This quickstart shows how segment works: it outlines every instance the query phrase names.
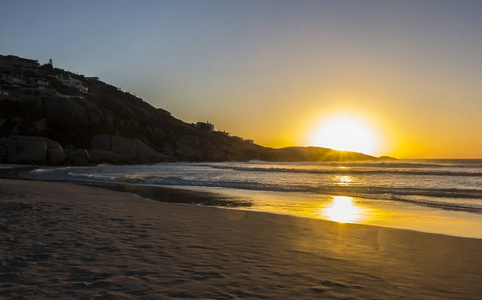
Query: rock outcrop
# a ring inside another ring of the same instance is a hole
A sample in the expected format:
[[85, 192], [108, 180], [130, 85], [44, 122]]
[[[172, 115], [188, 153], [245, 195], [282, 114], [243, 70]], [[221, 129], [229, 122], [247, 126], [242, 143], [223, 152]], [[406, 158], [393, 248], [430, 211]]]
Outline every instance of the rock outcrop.
[[49, 165], [63, 165], [65, 160], [65, 155], [63, 151], [55, 149], [48, 149], [47, 152], [47, 161]]
[[64, 153], [62, 148], [59, 143], [47, 138], [31, 136], [21, 136], [13, 135], [6, 138], [0, 139], [0, 161], [15, 164], [39, 164], [60, 165], [64, 163]]
[[160, 153], [153, 149], [143, 142], [137, 139], [128, 139], [127, 141], [134, 150], [135, 151], [137, 156], [137, 160], [142, 163], [151, 162], [156, 162], [165, 161], [169, 158], [168, 157], [167, 155], [160, 154]]
[[37, 141], [13, 141], [6, 143], [7, 152], [6, 163], [15, 164], [46, 164], [47, 160], [47, 145], [45, 142]]
[[89, 162], [93, 164], [106, 163], [114, 164], [118, 164], [122, 162], [122, 157], [112, 152], [103, 150], [95, 149], [94, 149], [89, 152]]
[[[349, 152], [341, 152], [323, 148], [301, 148], [271, 149], [254, 144], [251, 140], [247, 140], [224, 133], [213, 131], [213, 127], [198, 128], [173, 117], [169, 112], [152, 106], [136, 96], [101, 81], [53, 68], [49, 65], [39, 69], [30, 79], [19, 69], [9, 69], [3, 78], [9, 78], [13, 75], [23, 79], [27, 82], [32, 79], [41, 79], [47, 83], [41, 91], [32, 86], [21, 86], [11, 83], [8, 87], [12, 92], [8, 97], [0, 96], [0, 163], [16, 163], [62, 165], [79, 165], [105, 163], [121, 163], [132, 164], [168, 161], [238, 161], [257, 160], [280, 161], [317, 161], [366, 160], [375, 158], [364, 154]], [[57, 79], [62, 74], [75, 79], [85, 87], [88, 93], [66, 86]]]
[[[121, 137], [99, 134], [93, 136], [91, 140], [92, 151], [97, 150], [101, 150], [105, 152], [104, 154], [111, 153], [115, 154], [120, 158], [120, 162], [129, 163], [142, 163], [166, 161], [169, 157], [158, 152], [143, 142], [137, 139], [130, 139]], [[104, 162], [101, 159], [100, 162]]]
[[38, 141], [45, 142], [47, 145], [48, 149], [57, 150], [63, 153], [63, 149], [59, 143], [48, 138], [43, 137], [31, 136], [26, 136], [12, 135], [7, 139], [15, 141]]
[[79, 149], [71, 152], [67, 153], [66, 158], [66, 163], [72, 165], [76, 166], [81, 165], [87, 165], [89, 162], [89, 152], [85, 149]]
[[52, 121], [61, 124], [66, 127], [71, 127], [75, 125], [80, 124], [88, 123], [89, 119], [87, 112], [83, 106], [79, 102], [74, 99], [63, 97], [55, 96], [47, 100], [45, 107], [47, 112], [47, 118]]

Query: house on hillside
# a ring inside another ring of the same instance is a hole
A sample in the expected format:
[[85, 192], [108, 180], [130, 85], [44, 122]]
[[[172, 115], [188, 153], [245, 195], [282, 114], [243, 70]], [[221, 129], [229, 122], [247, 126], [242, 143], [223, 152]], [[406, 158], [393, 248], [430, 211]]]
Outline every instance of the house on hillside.
[[217, 132], [217, 133], [227, 136], [231, 136], [231, 133], [224, 131], [226, 130], [220, 131], [221, 130], [215, 132]]
[[50, 86], [50, 81], [44, 78], [37, 78], [28, 77], [21, 75], [0, 74], [0, 95], [4, 97], [22, 98], [26, 95], [34, 95], [34, 97], [40, 96], [41, 97], [47, 97], [56, 93]]
[[5, 55], [0, 55], [0, 66], [12, 66], [20, 68], [33, 69], [38, 69], [40, 65], [38, 61], [24, 58], [21, 58], [17, 56], [11, 55], [3, 56]]
[[43, 91], [47, 90], [50, 86], [50, 81], [45, 79], [30, 79], [29, 82], [29, 84], [32, 88], [37, 89], [41, 91]]
[[24, 87], [28, 86], [28, 80], [22, 76], [17, 75], [1, 74], [0, 75], [0, 80], [5, 83], [12, 87], [18, 88], [19, 87]]
[[15, 88], [36, 88], [40, 90], [44, 90], [50, 86], [50, 81], [46, 79], [40, 78], [32, 78], [19, 75], [0, 74], [0, 82]]
[[193, 126], [196, 128], [205, 130], [209, 131], [213, 131], [215, 126], [207, 121], [206, 123], [202, 122], [198, 122]]
[[60, 81], [63, 85], [72, 87], [79, 91], [80, 92], [84, 93], [88, 93], [88, 88], [83, 86], [82, 81], [79, 80], [73, 77], [67, 73], [59, 73], [61, 74], [51, 75], [50, 76], [55, 78]]

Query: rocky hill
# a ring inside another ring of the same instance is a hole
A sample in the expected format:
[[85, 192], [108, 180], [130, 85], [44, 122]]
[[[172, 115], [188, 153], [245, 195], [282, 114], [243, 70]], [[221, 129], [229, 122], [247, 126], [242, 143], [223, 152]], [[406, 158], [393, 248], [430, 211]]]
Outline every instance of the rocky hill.
[[59, 165], [79, 165], [103, 163], [146, 163], [166, 161], [239, 161], [256, 160], [279, 161], [329, 161], [374, 159], [374, 157], [358, 153], [334, 151], [330, 149], [310, 147], [306, 148], [296, 147], [280, 149], [265, 148], [250, 141], [214, 130], [210, 123], [189, 124], [173, 117], [169, 112], [152, 106], [138, 97], [92, 77], [85, 77], [53, 67], [51, 63], [40, 66], [37, 62], [12, 56], [0, 56], [0, 163], [25, 163]]

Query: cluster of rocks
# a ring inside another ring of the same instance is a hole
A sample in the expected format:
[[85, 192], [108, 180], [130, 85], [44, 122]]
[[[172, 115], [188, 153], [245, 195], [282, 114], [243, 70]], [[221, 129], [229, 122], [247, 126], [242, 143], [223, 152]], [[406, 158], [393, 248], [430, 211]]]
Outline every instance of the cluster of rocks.
[[92, 149], [90, 152], [90, 162], [95, 163], [109, 162], [112, 163], [142, 163], [166, 161], [169, 157], [156, 151], [140, 140], [102, 134], [95, 134], [91, 140]]
[[56, 165], [63, 164], [65, 160], [65, 154], [59, 143], [47, 138], [27, 136], [21, 136], [13, 135], [9, 137], [0, 139], [0, 162], [6, 163], [19, 164], [27, 163], [28, 164], [45, 164]]
[[115, 164], [128, 163], [138, 163], [159, 162], [167, 160], [168, 157], [156, 151], [138, 139], [131, 139], [120, 137], [98, 134], [91, 139], [92, 149], [76, 149], [69, 145], [65, 149], [57, 142], [45, 137], [27, 136], [12, 135], [7, 138], [0, 138], [0, 163], [21, 164], [76, 165], [87, 165], [103, 163], [111, 163]]

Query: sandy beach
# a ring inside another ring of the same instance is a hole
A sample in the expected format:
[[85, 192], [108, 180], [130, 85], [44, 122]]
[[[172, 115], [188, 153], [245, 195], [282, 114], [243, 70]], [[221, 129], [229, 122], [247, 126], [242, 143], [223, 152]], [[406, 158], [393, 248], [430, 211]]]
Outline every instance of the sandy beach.
[[0, 297], [8, 299], [168, 299], [185, 298], [208, 299], [402, 299], [479, 299], [482, 292], [482, 240], [456, 237], [361, 225], [346, 224], [281, 215], [208, 207], [147, 201], [129, 194], [76, 184], [0, 179]]

